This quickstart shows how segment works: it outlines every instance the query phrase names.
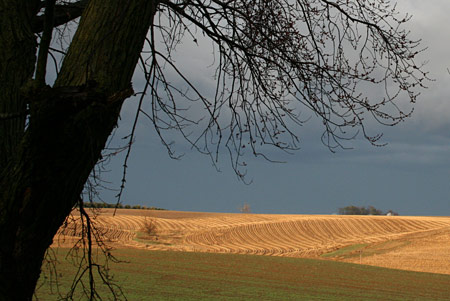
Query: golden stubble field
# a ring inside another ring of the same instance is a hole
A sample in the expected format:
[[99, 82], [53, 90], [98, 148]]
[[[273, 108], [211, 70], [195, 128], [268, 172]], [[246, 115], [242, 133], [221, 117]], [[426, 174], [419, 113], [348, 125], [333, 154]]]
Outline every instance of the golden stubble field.
[[[95, 225], [102, 235], [106, 243], [118, 248], [137, 248], [154, 250], [232, 253], [295, 257], [319, 258], [372, 265], [377, 266], [415, 271], [450, 274], [450, 217], [359, 216], [313, 215], [237, 214], [118, 209], [113, 217], [113, 209], [101, 209], [95, 219]], [[73, 220], [55, 236], [54, 246], [68, 246], [74, 238], [80, 235], [80, 227], [76, 211]], [[156, 225], [153, 235], [147, 234], [141, 229], [150, 222]]]

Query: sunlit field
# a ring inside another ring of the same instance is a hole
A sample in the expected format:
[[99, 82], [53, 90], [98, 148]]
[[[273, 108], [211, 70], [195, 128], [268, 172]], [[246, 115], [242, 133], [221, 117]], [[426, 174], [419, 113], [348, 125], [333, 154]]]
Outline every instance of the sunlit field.
[[[450, 218], [446, 217], [363, 216], [240, 214], [188, 212], [119, 209], [114, 217], [112, 209], [102, 209], [95, 220], [95, 226], [101, 232], [105, 242], [117, 248], [132, 248], [156, 250], [264, 255], [288, 257], [318, 258], [417, 271], [450, 274]], [[71, 239], [80, 235], [81, 228], [76, 220], [55, 237], [54, 246], [71, 247]], [[154, 225], [150, 233], [145, 229], [148, 224]]]
[[[113, 253], [122, 263], [110, 263], [110, 271], [115, 281], [129, 300], [196, 300], [200, 299], [229, 300], [296, 300], [301, 299], [352, 300], [448, 300], [450, 293], [450, 217], [356, 216], [238, 214], [119, 209], [114, 216], [111, 209], [103, 209], [92, 214], [94, 225], [107, 245], [114, 248]], [[67, 250], [80, 236], [80, 222], [75, 211], [72, 221], [55, 236], [53, 248], [56, 252], [59, 286], [55, 285], [54, 278], [47, 278], [51, 274], [42, 275], [40, 281], [41, 286], [36, 297], [45, 300], [55, 300], [62, 297], [70, 289], [77, 267], [66, 260]], [[97, 278], [97, 287], [103, 299], [113, 298]], [[79, 289], [74, 296], [81, 296]]]

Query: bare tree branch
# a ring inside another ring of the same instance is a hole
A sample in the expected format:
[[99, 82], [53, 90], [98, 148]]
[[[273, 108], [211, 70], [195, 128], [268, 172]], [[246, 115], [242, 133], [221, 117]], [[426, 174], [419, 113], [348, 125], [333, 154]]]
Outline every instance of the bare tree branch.
[[[81, 16], [81, 15], [89, 0], [79, 0], [81, 1], [67, 3], [59, 5], [55, 5], [55, 9], [53, 22], [53, 26], [56, 27], [62, 25], [71, 21]], [[45, 15], [39, 15], [34, 18], [32, 27], [34, 32], [37, 33], [44, 31]]]
[[[343, 142], [354, 138], [360, 134], [372, 144], [378, 146], [385, 145], [380, 140], [383, 134], [369, 134], [366, 125], [371, 120], [390, 126], [397, 124], [411, 115], [413, 109], [404, 103], [407, 98], [413, 104], [428, 77], [422, 65], [415, 62], [416, 55], [421, 52], [420, 41], [410, 40], [403, 25], [410, 20], [410, 16], [400, 17], [389, 1], [331, 1], [324, 0], [230, 1], [208, 0], [177, 1], [163, 0], [161, 6], [159, 24], [155, 25], [163, 41], [161, 49], [151, 48], [149, 56], [160, 57], [167, 62], [165, 66], [174, 70], [190, 89], [191, 93], [185, 93], [172, 86], [162, 74], [153, 74], [151, 85], [154, 92], [164, 86], [167, 98], [163, 104], [158, 93], [151, 94], [152, 102], [163, 106], [154, 106], [150, 114], [158, 134], [163, 129], [177, 129], [197, 149], [209, 155], [216, 161], [221, 146], [228, 148], [233, 167], [239, 176], [240, 171], [246, 164], [241, 159], [247, 153], [265, 157], [264, 152], [258, 149], [265, 145], [289, 152], [298, 149], [300, 138], [293, 125], [301, 125], [315, 115], [321, 120], [324, 128], [322, 141], [332, 151], [337, 148], [348, 148]], [[184, 35], [188, 34], [196, 43], [199, 33], [208, 38], [216, 48], [217, 61], [215, 95], [213, 99], [204, 97], [191, 80], [181, 72], [171, 55]], [[191, 128], [177, 126], [180, 116], [167, 108], [175, 108], [181, 102], [176, 95], [194, 102], [201, 101], [207, 114], [203, 129], [193, 136]], [[385, 92], [374, 97], [369, 91], [384, 86]], [[162, 129], [159, 122], [166, 124]]]

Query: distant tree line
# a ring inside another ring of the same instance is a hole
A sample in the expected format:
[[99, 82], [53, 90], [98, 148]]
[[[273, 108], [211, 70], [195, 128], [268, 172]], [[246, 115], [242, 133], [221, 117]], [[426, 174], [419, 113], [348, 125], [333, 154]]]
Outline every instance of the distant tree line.
[[154, 210], [166, 210], [166, 209], [154, 207], [150, 207], [138, 205], [125, 205], [113, 203], [97, 202], [84, 202], [83, 205], [86, 208], [109, 208], [128, 209], [135, 209]]
[[395, 215], [395, 216], [399, 215], [398, 213], [391, 210], [384, 212], [372, 206], [364, 207], [350, 206], [346, 206], [348, 207], [339, 208], [339, 214], [342, 215]]

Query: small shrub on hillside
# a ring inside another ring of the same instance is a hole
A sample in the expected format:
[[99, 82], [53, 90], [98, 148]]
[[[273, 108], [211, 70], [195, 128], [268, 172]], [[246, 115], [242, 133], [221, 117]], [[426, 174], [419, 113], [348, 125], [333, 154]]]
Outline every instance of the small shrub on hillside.
[[155, 219], [153, 218], [144, 217], [144, 223], [142, 228], [141, 231], [150, 236], [155, 237], [157, 236], [157, 223]]

